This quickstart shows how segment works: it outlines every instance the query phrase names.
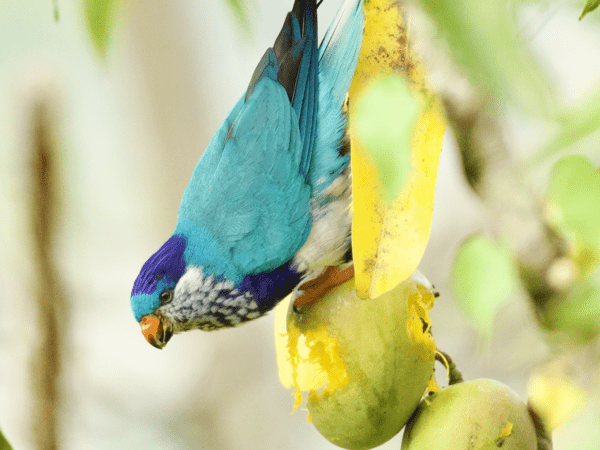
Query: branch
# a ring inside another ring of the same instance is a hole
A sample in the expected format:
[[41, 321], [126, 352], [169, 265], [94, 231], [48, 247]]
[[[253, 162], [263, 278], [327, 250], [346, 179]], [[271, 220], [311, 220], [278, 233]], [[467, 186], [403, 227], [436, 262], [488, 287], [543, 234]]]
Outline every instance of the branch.
[[554, 265], [563, 263], [567, 245], [544, 223], [541, 199], [537, 197], [521, 171], [519, 165], [511, 156], [505, 140], [498, 105], [492, 100], [486, 99], [484, 95], [452, 60], [451, 52], [436, 40], [429, 24], [423, 20], [425, 15], [411, 4], [411, 19], [413, 18], [415, 41], [432, 77], [438, 82], [435, 87], [443, 101], [448, 121], [456, 138], [465, 178], [469, 186], [487, 208], [489, 220], [497, 237], [504, 239], [512, 249], [518, 264], [523, 285], [534, 303], [539, 318], [543, 323], [543, 315], [547, 306], [564, 295], [563, 286], [553, 286], [549, 281]]
[[57, 161], [53, 138], [53, 132], [50, 114], [50, 106], [47, 99], [35, 101], [32, 107], [31, 128], [31, 184], [30, 221], [32, 228], [33, 258], [36, 288], [34, 303], [38, 316], [38, 347], [33, 356], [32, 377], [34, 392], [33, 419], [33, 428], [38, 448], [42, 450], [53, 450], [57, 448], [57, 416], [59, 396], [60, 363], [62, 354], [61, 331], [64, 327], [65, 298], [53, 259], [53, 253], [58, 197], [55, 165]]

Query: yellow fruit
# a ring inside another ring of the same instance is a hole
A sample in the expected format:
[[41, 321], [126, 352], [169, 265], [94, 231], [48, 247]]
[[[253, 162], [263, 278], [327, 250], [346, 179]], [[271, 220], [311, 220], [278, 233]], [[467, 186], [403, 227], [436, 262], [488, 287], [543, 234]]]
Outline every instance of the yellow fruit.
[[510, 388], [494, 380], [481, 379], [454, 385], [442, 390], [423, 400], [414, 416], [405, 429], [401, 450], [489, 450], [501, 448], [503, 450], [537, 450], [537, 441], [535, 429], [525, 404]]
[[313, 424], [322, 435], [336, 445], [353, 450], [373, 448], [387, 441], [400, 431], [417, 406], [433, 373], [435, 343], [429, 332], [430, 324], [428, 311], [433, 304], [433, 293], [428, 281], [412, 277], [376, 299], [361, 299], [357, 296], [353, 279], [334, 289], [305, 312], [296, 313], [290, 308], [287, 317], [287, 334], [279, 335], [278, 360], [282, 382], [296, 387], [297, 405], [303, 400], [299, 389], [310, 390], [307, 404]]

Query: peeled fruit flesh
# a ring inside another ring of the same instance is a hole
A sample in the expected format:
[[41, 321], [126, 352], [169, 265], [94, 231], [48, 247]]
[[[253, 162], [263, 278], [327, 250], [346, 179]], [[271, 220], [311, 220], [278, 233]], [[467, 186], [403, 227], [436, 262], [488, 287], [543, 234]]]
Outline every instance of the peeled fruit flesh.
[[401, 450], [498, 450], [537, 450], [538, 446], [534, 425], [524, 402], [507, 386], [494, 380], [481, 379], [453, 385], [433, 394], [422, 401], [417, 411], [408, 424], [404, 434]]
[[400, 431], [418, 405], [433, 374], [435, 343], [429, 331], [430, 323], [428, 311], [433, 304], [434, 298], [431, 286], [424, 278], [412, 277], [385, 294], [373, 299], [361, 299], [357, 296], [353, 279], [333, 289], [306, 311], [297, 314], [290, 307], [287, 314], [287, 334], [283, 337], [286, 345], [278, 345], [278, 360], [282, 383], [296, 387], [297, 405], [303, 400], [300, 390], [309, 390], [307, 404], [311, 421], [320, 433], [335, 445], [352, 450], [368, 449], [381, 445]]

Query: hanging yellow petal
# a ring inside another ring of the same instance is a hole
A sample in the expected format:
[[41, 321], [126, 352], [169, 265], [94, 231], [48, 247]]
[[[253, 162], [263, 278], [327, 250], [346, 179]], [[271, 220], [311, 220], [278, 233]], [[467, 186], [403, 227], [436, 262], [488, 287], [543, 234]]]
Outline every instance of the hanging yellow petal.
[[[386, 292], [408, 277], [416, 268], [420, 261], [429, 237], [433, 208], [434, 191], [440, 152], [446, 125], [440, 101], [425, 85], [423, 70], [409, 45], [406, 25], [403, 21], [397, 3], [393, 0], [371, 0], [365, 3], [365, 31], [357, 68], [349, 93], [349, 107], [352, 150], [351, 160], [353, 177], [353, 205], [354, 211], [352, 240], [357, 292], [360, 298], [374, 298]], [[386, 201], [379, 173], [368, 149], [356, 138], [354, 118], [362, 94], [376, 78], [395, 73], [407, 76], [410, 81], [409, 86], [420, 106], [412, 138], [411, 159], [412, 169], [401, 191], [391, 203]]]

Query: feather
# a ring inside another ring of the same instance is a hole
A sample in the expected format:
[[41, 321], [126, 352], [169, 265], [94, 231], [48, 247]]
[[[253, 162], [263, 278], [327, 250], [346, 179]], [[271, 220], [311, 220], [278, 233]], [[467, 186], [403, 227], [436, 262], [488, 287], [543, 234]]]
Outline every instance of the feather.
[[364, 15], [362, 11], [362, 0], [346, 0], [339, 10], [334, 20], [328, 29], [319, 49], [319, 109], [316, 134], [315, 148], [312, 155], [312, 161], [310, 171], [310, 185], [318, 192], [324, 191], [340, 174], [349, 162], [349, 156], [340, 153], [346, 127], [346, 118], [342, 111], [346, 94], [349, 88], [356, 65], [364, 27]]

